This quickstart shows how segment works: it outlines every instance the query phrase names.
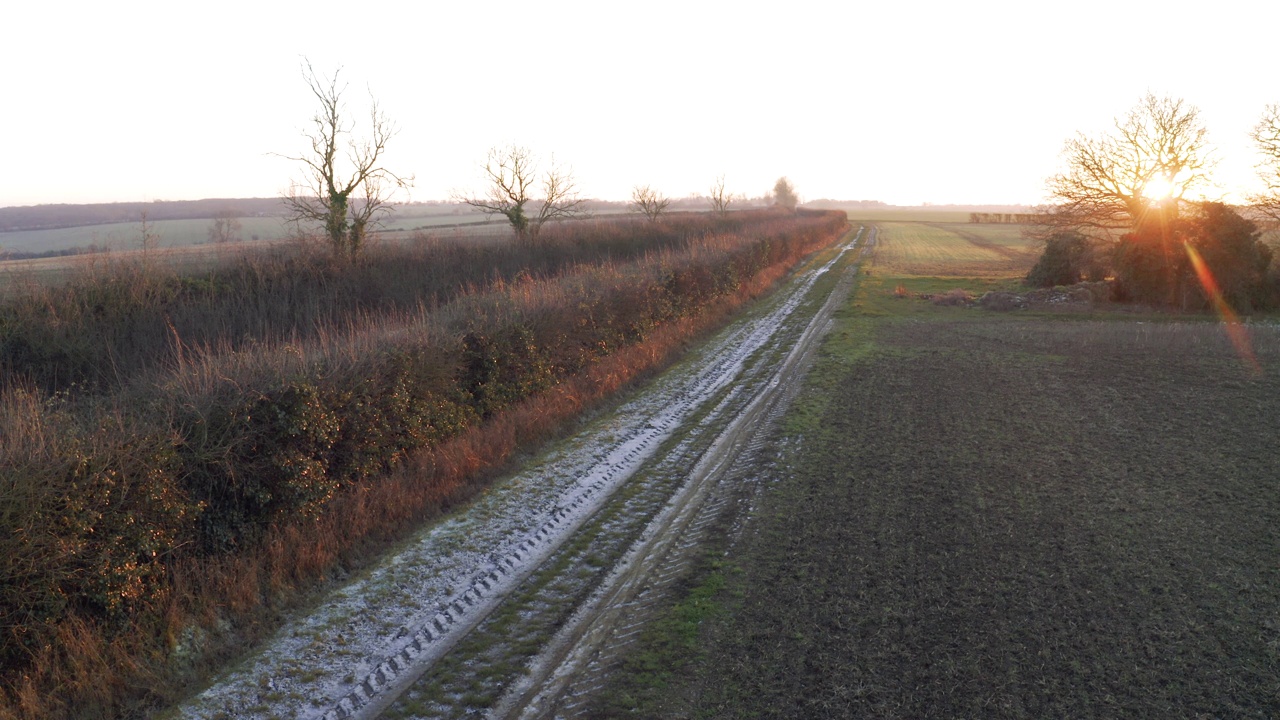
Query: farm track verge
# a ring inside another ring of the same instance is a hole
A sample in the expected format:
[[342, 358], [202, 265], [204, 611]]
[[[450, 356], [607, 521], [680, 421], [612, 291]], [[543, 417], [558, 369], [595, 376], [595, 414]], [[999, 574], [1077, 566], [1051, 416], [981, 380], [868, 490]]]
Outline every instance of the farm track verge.
[[[178, 711], [178, 717], [372, 717], [414, 681], [473, 638], [470, 632], [490, 617], [499, 621], [526, 582], [549, 584], [539, 573], [565, 559], [561, 552], [574, 549], [577, 531], [599, 532], [593, 522], [615, 518], [617, 525], [606, 527], [618, 555], [643, 528], [629, 512], [608, 513], [609, 502], [633, 499], [657, 512], [665, 502], [664, 489], [681, 479], [672, 473], [647, 485], [631, 478], [660, 476], [661, 472], [638, 471], [649, 460], [672, 451], [696, 453], [715, 439], [712, 429], [725, 427], [775, 376], [770, 371], [809, 324], [805, 321], [823, 303], [809, 291], [837, 261], [848, 261], [853, 240], [824, 265], [811, 264], [753, 314], [722, 332], [677, 368], [577, 436], [559, 444], [525, 470], [496, 485], [465, 512], [426, 531], [408, 543], [403, 551], [318, 607], [314, 613], [285, 627], [262, 653], [228, 674], [224, 680]], [[447, 707], [470, 713], [487, 700], [465, 692], [445, 691], [434, 714]], [[612, 564], [611, 558], [600, 557], [594, 581], [584, 575], [569, 595], [590, 591]], [[508, 656], [495, 663], [509, 680], [520, 669]], [[693, 422], [705, 430], [696, 435], [687, 431]], [[524, 658], [538, 649], [525, 645]]]

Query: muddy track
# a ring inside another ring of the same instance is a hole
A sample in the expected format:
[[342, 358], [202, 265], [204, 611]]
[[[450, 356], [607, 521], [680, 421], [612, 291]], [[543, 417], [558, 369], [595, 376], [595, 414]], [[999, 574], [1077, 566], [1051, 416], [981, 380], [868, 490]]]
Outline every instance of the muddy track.
[[[646, 583], [656, 587], [669, 580], [716, 511], [728, 503], [719, 483], [759, 436], [757, 430], [786, 402], [855, 269], [861, 231], [849, 235], [837, 256], [803, 270], [749, 317], [732, 325], [659, 380], [499, 484], [464, 512], [423, 532], [398, 553], [278, 632], [276, 639], [176, 712], [177, 717], [293, 718], [472, 717], [489, 707], [515, 717], [534, 702], [545, 703], [552, 686], [582, 694], [573, 681], [584, 658], [596, 657]], [[846, 276], [839, 282], [830, 282], [833, 267]]]
[[[843, 275], [768, 380], [703, 453], [684, 484], [602, 586], [531, 664], [529, 671], [488, 715], [492, 718], [583, 718], [596, 692], [603, 688], [644, 626], [661, 608], [670, 588], [683, 576], [709, 529], [720, 528], [751, 504], [751, 497], [760, 487], [754, 481], [761, 467], [770, 464], [768, 442], [775, 425], [798, 391], [834, 311], [846, 299], [859, 265], [852, 262], [844, 268]], [[875, 229], [859, 252], [874, 243]]]

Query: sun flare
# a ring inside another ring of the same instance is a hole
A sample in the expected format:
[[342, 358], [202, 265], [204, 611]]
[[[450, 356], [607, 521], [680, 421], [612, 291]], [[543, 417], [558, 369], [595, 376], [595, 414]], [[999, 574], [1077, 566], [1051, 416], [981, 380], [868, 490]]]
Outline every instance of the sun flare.
[[1147, 181], [1143, 187], [1142, 192], [1142, 196], [1149, 200], [1159, 202], [1169, 199], [1175, 194], [1176, 186], [1170, 179], [1163, 176], [1156, 176]]

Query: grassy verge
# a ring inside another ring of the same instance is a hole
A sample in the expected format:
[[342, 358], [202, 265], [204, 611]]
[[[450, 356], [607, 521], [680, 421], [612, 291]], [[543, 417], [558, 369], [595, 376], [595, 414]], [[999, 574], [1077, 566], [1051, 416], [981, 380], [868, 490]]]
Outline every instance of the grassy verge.
[[[1280, 415], [1280, 337], [1266, 329], [1251, 338], [1264, 375], [1252, 374], [1216, 324], [1089, 313], [1074, 316], [988, 313], [895, 297], [897, 283], [973, 286], [972, 279], [911, 279], [874, 266], [832, 329], [806, 391], [786, 419], [787, 470], [763, 497], [746, 531], [721, 565], [696, 578], [689, 598], [708, 608], [690, 645], [687, 628], [654, 629], [631, 679], [622, 681], [598, 714], [611, 717], [1275, 717], [1280, 711], [1280, 544], [1274, 418]], [[656, 682], [644, 667], [680, 669]]]

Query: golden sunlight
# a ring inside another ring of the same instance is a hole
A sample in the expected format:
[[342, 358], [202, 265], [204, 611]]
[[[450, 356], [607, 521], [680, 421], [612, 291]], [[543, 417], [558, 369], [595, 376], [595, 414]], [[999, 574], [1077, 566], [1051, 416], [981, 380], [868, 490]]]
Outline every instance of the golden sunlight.
[[1223, 324], [1229, 339], [1243, 362], [1256, 375], [1261, 375], [1262, 368], [1252, 349], [1247, 327], [1240, 323], [1238, 316], [1224, 299], [1217, 281], [1197, 250], [1189, 243], [1184, 243], [1185, 250], [1200, 283]]
[[1158, 202], [1166, 200], [1174, 195], [1176, 190], [1176, 186], [1169, 178], [1162, 176], [1155, 176], [1146, 182], [1142, 190], [1142, 196], [1149, 200]]

